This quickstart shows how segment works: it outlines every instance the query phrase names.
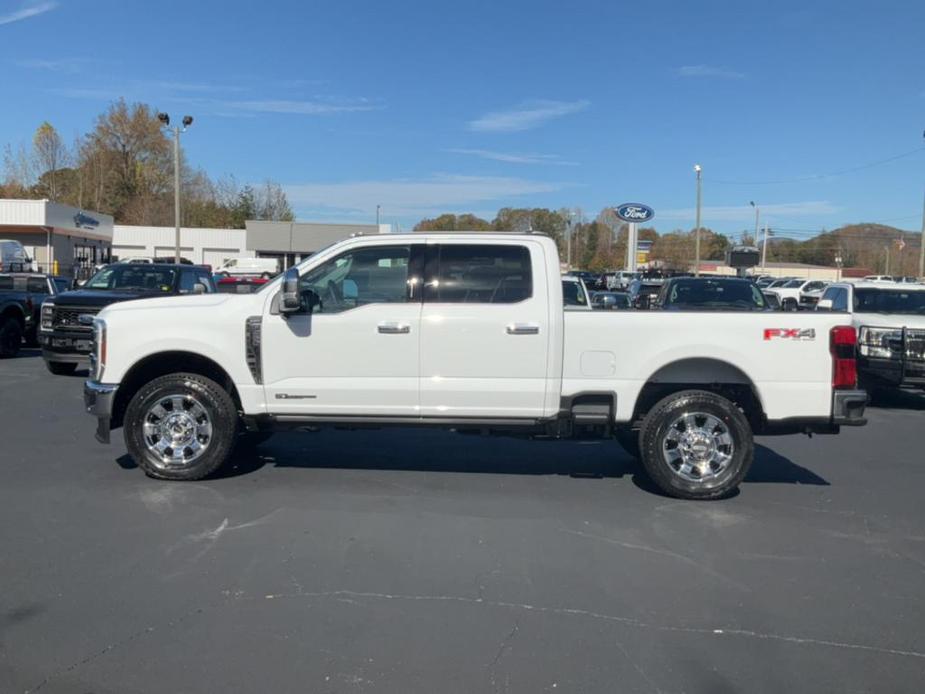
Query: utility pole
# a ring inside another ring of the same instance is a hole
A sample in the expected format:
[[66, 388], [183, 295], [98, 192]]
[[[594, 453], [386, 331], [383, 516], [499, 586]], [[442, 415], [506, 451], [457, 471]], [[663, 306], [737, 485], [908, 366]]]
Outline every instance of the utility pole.
[[179, 126], [174, 126], [174, 196], [175, 218], [175, 263], [179, 264], [181, 256], [180, 227], [180, 185], [179, 181], [180, 177], [179, 155], [180, 130]]
[[768, 240], [769, 230], [767, 222], [765, 222], [761, 261], [762, 270], [764, 273], [766, 266], [767, 246]]
[[890, 244], [888, 243], [885, 248], [885, 266], [884, 275], [890, 275]]
[[920, 250], [918, 272], [919, 279], [925, 278], [925, 201], [923, 201], [923, 211], [922, 226], [920, 244]]
[[380, 218], [380, 211], [381, 205], [377, 203], [376, 208], [376, 219], [377, 233], [379, 232]]
[[180, 223], [180, 134], [186, 131], [193, 121], [192, 117], [187, 115], [182, 118], [182, 129], [179, 125], [169, 128], [170, 118], [168, 114], [161, 112], [156, 115], [161, 124], [171, 130], [174, 138], [174, 196], [175, 218], [175, 262], [179, 265], [181, 258]]
[[759, 230], [759, 214], [760, 216], [759, 208], [754, 201], [750, 201], [750, 205], [754, 208], [755, 212], [754, 240], [755, 244], [758, 242]]
[[698, 163], [694, 167], [696, 174], [696, 217], [695, 240], [695, 276], [700, 277], [700, 251], [701, 229], [701, 211], [702, 189], [702, 168]]
[[570, 271], [571, 269], [571, 257], [572, 235], [572, 213], [573, 212], [569, 211], [569, 217], [567, 221], [567, 265]]

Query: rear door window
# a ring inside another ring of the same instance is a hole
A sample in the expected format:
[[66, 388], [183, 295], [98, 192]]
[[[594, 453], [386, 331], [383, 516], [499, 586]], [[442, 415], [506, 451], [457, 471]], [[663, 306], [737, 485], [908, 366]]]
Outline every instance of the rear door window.
[[493, 244], [446, 244], [438, 246], [427, 268], [424, 297], [425, 301], [439, 303], [461, 303], [506, 304], [522, 302], [534, 294], [530, 250], [524, 246]]

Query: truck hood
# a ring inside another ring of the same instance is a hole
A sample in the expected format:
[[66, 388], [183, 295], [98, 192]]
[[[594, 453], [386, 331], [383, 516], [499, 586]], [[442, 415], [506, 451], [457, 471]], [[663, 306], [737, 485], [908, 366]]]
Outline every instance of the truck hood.
[[103, 307], [120, 302], [157, 296], [161, 293], [135, 291], [127, 292], [103, 290], [93, 290], [79, 289], [54, 295], [51, 299], [54, 304], [60, 306]]
[[231, 301], [253, 298], [253, 294], [240, 295], [234, 294], [216, 294], [165, 296], [147, 299], [143, 302], [137, 302], [132, 304], [116, 305], [111, 306], [107, 309], [107, 313], [155, 309], [202, 309], [219, 307]]
[[896, 328], [925, 329], [925, 316], [908, 314], [855, 313], [852, 317], [854, 324], [859, 327], [862, 326]]

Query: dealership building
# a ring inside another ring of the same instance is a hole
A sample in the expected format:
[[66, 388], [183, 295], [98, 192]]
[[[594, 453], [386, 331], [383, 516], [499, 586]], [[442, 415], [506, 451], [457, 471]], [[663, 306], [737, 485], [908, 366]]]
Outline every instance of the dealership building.
[[[39, 270], [70, 276], [84, 275], [97, 265], [131, 257], [173, 258], [175, 253], [175, 227], [115, 225], [112, 216], [45, 200], [0, 199], [0, 239], [20, 241]], [[391, 232], [391, 225], [253, 221], [248, 220], [244, 229], [198, 228], [180, 228], [181, 256], [195, 263], [218, 267], [228, 258], [251, 257], [276, 258], [283, 269], [333, 243], [355, 235]]]
[[97, 264], [109, 261], [114, 229], [113, 218], [108, 215], [44, 200], [0, 199], [0, 239], [19, 241], [41, 271], [57, 271], [62, 274], [72, 274], [75, 267], [83, 266], [92, 267]]
[[[247, 220], [245, 229], [180, 228], [180, 256], [195, 263], [217, 267], [230, 258], [250, 257], [275, 258], [279, 260], [281, 269], [287, 267], [333, 243], [360, 234], [390, 233], [392, 227], [387, 224], [335, 224], [300, 222], [276, 222]], [[132, 257], [173, 257], [175, 253], [175, 228], [122, 225], [114, 225], [112, 252], [114, 259], [126, 259]]]

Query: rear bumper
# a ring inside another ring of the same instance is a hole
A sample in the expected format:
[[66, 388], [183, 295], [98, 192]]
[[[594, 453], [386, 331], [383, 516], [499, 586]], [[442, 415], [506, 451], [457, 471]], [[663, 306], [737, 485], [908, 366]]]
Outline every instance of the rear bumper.
[[838, 426], [864, 426], [867, 422], [864, 413], [869, 398], [865, 390], [836, 390], [833, 395], [832, 423]]
[[799, 433], [812, 434], [837, 434], [842, 426], [864, 426], [867, 422], [864, 412], [869, 398], [865, 390], [838, 390], [833, 392], [832, 401], [832, 412], [830, 417], [801, 417], [767, 421], [764, 425], [754, 432], [758, 435], [786, 435]]
[[118, 386], [110, 384], [102, 384], [88, 379], [84, 385], [84, 402], [86, 411], [97, 419], [96, 439], [102, 443], [109, 443], [113, 405]]

